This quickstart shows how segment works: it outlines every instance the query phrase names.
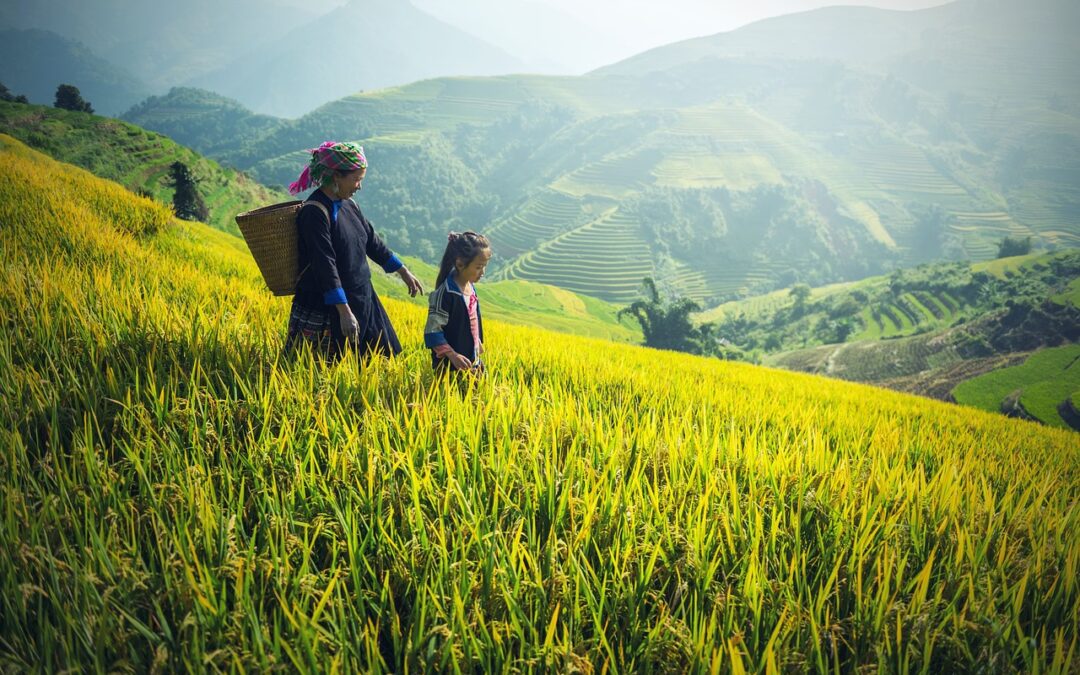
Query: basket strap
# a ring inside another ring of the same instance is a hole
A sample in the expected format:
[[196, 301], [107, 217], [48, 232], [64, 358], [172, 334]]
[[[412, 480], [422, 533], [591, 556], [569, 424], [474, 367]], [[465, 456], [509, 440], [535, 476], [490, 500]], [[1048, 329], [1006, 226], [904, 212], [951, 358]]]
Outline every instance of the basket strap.
[[[299, 219], [299, 213], [305, 206], [312, 205], [318, 207], [326, 218], [328, 225], [330, 222], [330, 214], [326, 207], [318, 201], [308, 200], [302, 204], [297, 212], [297, 216]], [[300, 280], [304, 274], [310, 267], [310, 263], [298, 273], [294, 287], [298, 286]]]

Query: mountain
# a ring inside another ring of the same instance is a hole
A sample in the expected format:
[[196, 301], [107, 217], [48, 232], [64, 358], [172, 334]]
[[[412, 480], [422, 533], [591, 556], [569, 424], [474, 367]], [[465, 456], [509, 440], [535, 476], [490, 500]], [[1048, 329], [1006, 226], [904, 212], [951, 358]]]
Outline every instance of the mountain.
[[134, 76], [93, 53], [83, 45], [48, 31], [32, 29], [22, 30], [0, 30], [0, 81], [15, 93], [25, 94], [31, 102], [52, 105], [59, 84], [71, 84], [79, 88], [81, 94], [100, 114], [117, 115], [148, 95], [149, 87]]
[[159, 91], [215, 69], [250, 50], [261, 42], [276, 40], [295, 27], [313, 19], [318, 15], [309, 7], [273, 0], [185, 0], [181, 2], [158, 0], [135, 2], [128, 0], [10, 0], [0, 5], [0, 27], [46, 29], [89, 46], [104, 59], [131, 72], [154, 91]]
[[894, 11], [863, 7], [831, 7], [764, 20], [731, 32], [690, 40], [656, 48], [595, 72], [610, 74], [631, 74], [680, 71], [705, 67], [722, 67], [725, 62], [742, 59], [767, 59], [831, 61], [875, 69], [898, 76], [916, 87], [942, 95], [952, 91], [982, 98], [1018, 95], [1041, 96], [1056, 94], [1075, 103], [1080, 101], [1080, 74], [1074, 66], [1080, 58], [1080, 48], [1071, 29], [1080, 22], [1080, 6], [1067, 0], [960, 0], [921, 11]]
[[1076, 505], [1080, 482], [1074, 433], [864, 386], [486, 321], [488, 375], [480, 380], [435, 378], [421, 340], [425, 309], [386, 300], [406, 350], [399, 358], [329, 364], [280, 357], [288, 300], [269, 296], [239, 239], [199, 224], [170, 221], [165, 208], [0, 135], [0, 360], [3, 517], [0, 521], [0, 660], [15, 670], [323, 670], [330, 663], [346, 672], [502, 672], [525, 663], [594, 672], [692, 672], [702, 666], [734, 671], [853, 671], [866, 664], [930, 672], [971, 672], [989, 664], [1002, 671], [1070, 672], [1077, 590], [1071, 566], [1080, 555]]
[[288, 125], [286, 121], [272, 116], [256, 114], [237, 101], [209, 91], [194, 88], [174, 87], [167, 94], [149, 97], [123, 114], [123, 119], [146, 129], [167, 129], [169, 137], [183, 145], [198, 149], [202, 154], [220, 156], [229, 152], [238, 139], [261, 139]]
[[[296, 117], [327, 102], [363, 90], [380, 88], [438, 76], [498, 74], [523, 70], [522, 62], [496, 48], [415, 8], [408, 0], [354, 0], [276, 39], [267, 41], [213, 71], [187, 81], [189, 85], [210, 90], [238, 100], [251, 109], [285, 117]], [[438, 57], [432, 59], [432, 48], [437, 45]]]
[[[194, 145], [272, 185], [292, 181], [304, 162], [302, 150], [330, 137], [364, 141], [373, 168], [365, 203], [416, 254], [430, 260], [439, 253], [447, 228], [483, 227], [497, 248], [497, 276], [546, 282], [620, 303], [635, 299], [643, 276], [653, 276], [666, 288], [709, 305], [803, 282], [814, 285], [857, 279], [940, 259], [992, 259], [1003, 236], [1031, 236], [1037, 248], [1080, 246], [1080, 104], [1065, 86], [1077, 75], [1067, 65], [1074, 46], [1059, 38], [1061, 12], [1073, 11], [1057, 0], [1033, 3], [959, 3], [912, 13], [839, 7], [776, 19], [641, 57], [582, 77], [520, 76], [439, 79], [354, 95], [325, 105], [303, 118], [242, 137], [187, 131]], [[144, 110], [144, 123], [169, 135], [173, 128], [167, 114]]]

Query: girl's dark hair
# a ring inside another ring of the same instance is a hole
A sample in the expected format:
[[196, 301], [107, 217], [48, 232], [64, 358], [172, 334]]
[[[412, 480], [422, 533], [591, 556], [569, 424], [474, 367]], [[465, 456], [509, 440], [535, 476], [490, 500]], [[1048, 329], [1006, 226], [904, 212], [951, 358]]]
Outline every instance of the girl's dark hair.
[[481, 234], [471, 231], [461, 232], [450, 232], [448, 236], [448, 242], [440, 263], [439, 270], [435, 286], [440, 286], [452, 272], [458, 259], [463, 259], [469, 263], [484, 250], [490, 248], [489, 240]]

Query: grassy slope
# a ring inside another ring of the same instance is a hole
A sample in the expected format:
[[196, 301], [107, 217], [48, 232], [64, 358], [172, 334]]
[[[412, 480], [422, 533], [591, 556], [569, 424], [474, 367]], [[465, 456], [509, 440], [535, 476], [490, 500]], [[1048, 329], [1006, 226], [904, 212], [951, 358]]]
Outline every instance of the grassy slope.
[[1004, 399], [1017, 391], [1021, 392], [1020, 401], [1026, 411], [1042, 422], [1059, 427], [1068, 428], [1058, 411], [1058, 406], [1071, 396], [1080, 384], [1080, 344], [1041, 350], [1030, 357], [1021, 365], [999, 370], [962, 382], [952, 392], [958, 402], [991, 411], [1000, 411]]
[[233, 219], [236, 213], [290, 199], [289, 195], [268, 189], [233, 170], [224, 168], [161, 135], [115, 119], [39, 106], [31, 106], [0, 102], [0, 130], [61, 161], [77, 165], [97, 175], [117, 182], [132, 190], [144, 189], [161, 202], [171, 203], [173, 191], [168, 179], [170, 166], [175, 160], [188, 164], [199, 183], [199, 190], [210, 211], [210, 224], [218, 229], [239, 234]]
[[421, 670], [594, 669], [598, 671], [819, 670], [1072, 670], [1080, 605], [1079, 464], [1072, 434], [867, 387], [716, 361], [548, 333], [490, 322], [490, 376], [467, 388], [433, 380], [419, 341], [423, 310], [388, 299], [408, 351], [398, 360], [317, 368], [307, 360], [277, 364], [283, 304], [261, 290], [256, 269], [234, 238], [196, 223], [163, 224], [162, 208], [0, 137], [0, 305], [9, 327], [0, 334], [0, 490], [0, 663], [13, 670], [205, 669]]

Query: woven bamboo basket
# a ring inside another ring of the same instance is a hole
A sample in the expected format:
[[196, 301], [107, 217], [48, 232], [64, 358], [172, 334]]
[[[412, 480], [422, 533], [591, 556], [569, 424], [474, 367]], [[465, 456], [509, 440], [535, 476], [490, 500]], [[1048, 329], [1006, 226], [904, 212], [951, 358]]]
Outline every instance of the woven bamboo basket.
[[294, 200], [269, 206], [238, 214], [235, 220], [271, 292], [277, 296], [286, 296], [294, 294], [298, 277], [296, 216], [303, 202]]

